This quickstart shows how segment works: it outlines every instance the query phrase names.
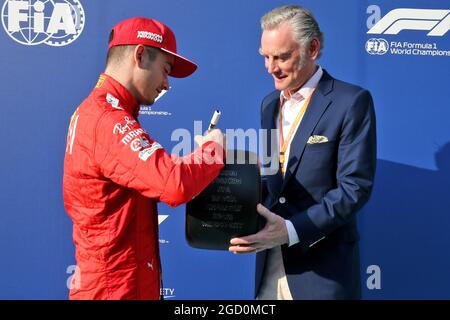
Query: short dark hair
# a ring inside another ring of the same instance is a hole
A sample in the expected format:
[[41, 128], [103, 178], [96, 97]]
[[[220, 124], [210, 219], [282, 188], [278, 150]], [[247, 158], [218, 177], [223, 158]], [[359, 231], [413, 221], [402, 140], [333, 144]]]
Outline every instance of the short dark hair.
[[[129, 52], [129, 50], [134, 49], [137, 45], [120, 45], [112, 47], [108, 51], [106, 61], [106, 66], [113, 64], [120, 64]], [[147, 46], [145, 46], [150, 61], [155, 61], [157, 54], [161, 52], [158, 48]], [[111, 30], [109, 37], [109, 43], [111, 42], [114, 36], [114, 30]]]

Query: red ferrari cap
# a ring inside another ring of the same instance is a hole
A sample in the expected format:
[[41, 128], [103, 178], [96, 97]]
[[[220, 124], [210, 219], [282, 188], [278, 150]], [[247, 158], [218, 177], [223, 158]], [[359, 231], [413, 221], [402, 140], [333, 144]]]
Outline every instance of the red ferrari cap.
[[122, 45], [128, 45], [141, 44], [147, 46], [157, 47], [166, 52], [174, 57], [174, 64], [169, 75], [178, 78], [183, 78], [189, 76], [197, 69], [197, 65], [188, 59], [177, 54], [176, 43], [176, 39], [172, 30], [167, 26], [158, 20], [140, 17], [133, 18], [127, 19], [113, 27], [113, 35], [108, 48], [109, 49], [115, 46]]

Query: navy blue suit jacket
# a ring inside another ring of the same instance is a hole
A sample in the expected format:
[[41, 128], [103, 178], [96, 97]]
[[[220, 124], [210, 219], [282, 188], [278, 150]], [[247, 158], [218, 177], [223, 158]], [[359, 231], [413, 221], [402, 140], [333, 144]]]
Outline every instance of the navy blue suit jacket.
[[[376, 164], [376, 125], [372, 97], [368, 91], [360, 87], [334, 79], [325, 71], [313, 95], [308, 108], [290, 145], [290, 153], [284, 180], [279, 172], [263, 176], [263, 204], [273, 212], [292, 222], [298, 234], [300, 242], [290, 247], [282, 245], [282, 255], [290, 289], [294, 299], [359, 299], [361, 294], [359, 255], [358, 243], [359, 237], [355, 215], [368, 200], [372, 190]], [[280, 92], [274, 91], [263, 99], [261, 111], [261, 125], [263, 129], [275, 129], [278, 116]], [[256, 292], [258, 292], [265, 263], [265, 251], [257, 253]], [[312, 135], [326, 136], [329, 142], [312, 144], [306, 143]], [[278, 146], [272, 146], [268, 143], [268, 148], [272, 147], [272, 152], [278, 152]], [[269, 133], [268, 141], [272, 140]]]

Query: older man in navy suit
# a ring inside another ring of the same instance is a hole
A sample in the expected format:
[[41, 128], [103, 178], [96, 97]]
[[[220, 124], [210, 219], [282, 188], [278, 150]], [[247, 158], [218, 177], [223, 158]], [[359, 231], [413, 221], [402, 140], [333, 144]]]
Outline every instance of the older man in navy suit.
[[[276, 152], [277, 170], [263, 176], [263, 205], [259, 204], [257, 210], [265, 219], [265, 226], [257, 234], [232, 239], [229, 250], [236, 253], [248, 253], [257, 252], [256, 295], [258, 299], [359, 299], [361, 295], [360, 268], [356, 214], [369, 199], [373, 185], [376, 163], [376, 127], [373, 103], [370, 93], [363, 88], [335, 79], [316, 63], [323, 45], [323, 36], [316, 20], [308, 10], [298, 6], [283, 6], [268, 13], [261, 19], [262, 31], [260, 54], [265, 58], [265, 66], [274, 80], [276, 90], [264, 98], [261, 109], [261, 126], [269, 132], [268, 141], [277, 141], [277, 146], [267, 146]], [[270, 138], [276, 131], [277, 139]]]

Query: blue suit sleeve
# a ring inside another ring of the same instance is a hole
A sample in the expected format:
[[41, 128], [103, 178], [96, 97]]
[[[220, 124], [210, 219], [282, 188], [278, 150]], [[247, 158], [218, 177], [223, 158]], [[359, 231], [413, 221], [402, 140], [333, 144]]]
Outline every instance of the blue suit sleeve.
[[347, 223], [369, 199], [372, 190], [376, 165], [376, 121], [372, 98], [368, 90], [362, 90], [354, 97], [354, 103], [348, 108], [343, 121], [338, 149], [336, 178], [337, 182], [336, 188], [329, 190], [318, 204], [313, 205], [300, 214], [296, 214], [290, 219], [297, 231], [303, 245], [311, 246], [341, 226]]

